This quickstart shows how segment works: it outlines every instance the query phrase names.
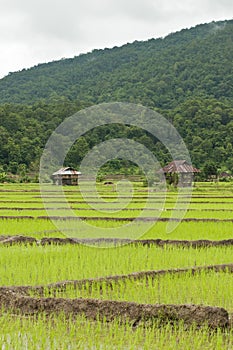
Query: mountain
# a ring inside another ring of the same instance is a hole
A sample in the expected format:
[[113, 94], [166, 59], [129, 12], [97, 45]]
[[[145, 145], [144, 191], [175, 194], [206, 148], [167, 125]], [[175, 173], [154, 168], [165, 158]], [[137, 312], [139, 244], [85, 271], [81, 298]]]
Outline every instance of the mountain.
[[70, 59], [64, 59], [46, 64], [41, 64], [33, 68], [10, 74], [6, 77], [0, 80], [0, 103], [4, 102], [30, 104], [41, 99], [48, 100], [55, 97], [64, 96], [71, 100], [79, 99], [93, 104], [102, 102], [115, 101], [141, 102], [142, 104], [161, 108], [171, 108], [190, 97], [199, 96], [203, 97], [207, 96], [219, 99], [233, 99], [233, 72], [232, 68], [233, 46], [233, 20], [199, 25], [190, 29], [171, 34], [164, 38], [152, 39], [145, 42], [137, 42], [110, 49], [98, 50]]
[[[111, 49], [97, 50], [72, 58], [39, 65], [32, 68], [13, 73], [0, 80], [0, 164], [7, 171], [24, 173], [26, 168], [37, 169], [41, 153], [47, 139], [56, 126], [65, 118], [80, 109], [103, 102], [120, 101], [139, 103], [163, 113], [177, 128], [186, 142], [195, 166], [203, 168], [213, 164], [219, 169], [233, 171], [233, 20], [203, 24], [171, 34], [164, 38], [152, 39], [144, 42], [138, 41]], [[83, 149], [88, 150], [100, 140], [105, 140], [114, 133], [103, 129], [102, 131], [82, 138], [80, 145], [72, 150], [69, 160], [69, 165], [77, 166], [83, 155]], [[126, 129], [120, 133], [127, 137], [131, 136], [148, 146], [161, 160], [162, 164], [169, 160], [166, 150], [155, 140], [148, 135], [139, 134], [134, 130]]]

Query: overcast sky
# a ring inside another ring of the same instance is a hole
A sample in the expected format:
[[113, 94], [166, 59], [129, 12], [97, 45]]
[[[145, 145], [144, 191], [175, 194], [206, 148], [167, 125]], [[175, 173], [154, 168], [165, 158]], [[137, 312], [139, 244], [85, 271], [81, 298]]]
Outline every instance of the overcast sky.
[[65, 57], [70, 57], [96, 49], [117, 46], [136, 40], [145, 40], [160, 37], [184, 28], [189, 28], [198, 24], [208, 22], [233, 18], [233, 0], [228, 0], [0, 0], [0, 43], [1, 47], [0, 60], [0, 78], [12, 72], [33, 66], [39, 63], [47, 62]]

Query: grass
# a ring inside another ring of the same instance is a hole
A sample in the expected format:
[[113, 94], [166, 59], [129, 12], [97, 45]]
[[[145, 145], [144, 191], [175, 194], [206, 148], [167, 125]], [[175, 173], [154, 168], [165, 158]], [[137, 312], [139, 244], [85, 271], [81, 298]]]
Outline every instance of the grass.
[[[122, 227], [122, 232], [123, 238], [131, 238], [131, 229], [126, 226], [127, 222], [105, 221], [107, 220], [95, 221], [90, 219], [85, 227], [82, 231], [78, 230], [77, 223], [66, 221], [60, 221], [58, 228], [50, 220], [36, 219], [18, 219], [1, 219], [0, 234], [3, 235], [18, 235], [31, 236], [40, 239], [44, 237], [58, 237], [75, 236], [78, 238], [95, 237], [95, 227], [101, 227], [105, 228], [114, 227]], [[231, 239], [232, 237], [233, 222], [182, 222], [173, 232], [168, 234], [166, 230], [167, 226], [167, 222], [157, 222], [151, 228], [148, 224], [148, 231], [145, 223], [142, 222], [137, 224], [138, 234], [139, 232], [138, 238], [143, 239], [154, 239], [158, 238], [163, 239], [194, 240], [202, 239], [217, 240]], [[59, 231], [59, 227], [63, 228], [63, 232]]]
[[[65, 220], [54, 222], [48, 219], [37, 184], [20, 184], [0, 185], [0, 216], [18, 216], [18, 218], [0, 218], [0, 235], [17, 235], [32, 236], [38, 239], [45, 237], [65, 237], [69, 234], [82, 238], [99, 236], [97, 228], [121, 227], [121, 238], [131, 238], [134, 229], [142, 234], [135, 238], [150, 239], [167, 239], [190, 240], [204, 239], [219, 240], [232, 238], [233, 222], [223, 222], [224, 219], [233, 219], [233, 184], [226, 184], [198, 183], [194, 189], [186, 218], [199, 218], [219, 219], [219, 222], [190, 221], [182, 223], [168, 235], [166, 222], [158, 222], [151, 227], [148, 223], [138, 221], [137, 226], [126, 226], [127, 222], [107, 221], [102, 217], [107, 216], [123, 218], [135, 217], [146, 205], [147, 190], [138, 184], [134, 185], [134, 193], [121, 192], [120, 196], [113, 190], [113, 186], [98, 185], [97, 188], [103, 200], [97, 200], [87, 188], [87, 203], [83, 199], [79, 189], [65, 188], [65, 194], [71, 206], [79, 216], [89, 216], [88, 225], [82, 226], [73, 221]], [[232, 263], [232, 246], [213, 247], [196, 249], [171, 246], [158, 247], [154, 246], [126, 246], [99, 249], [84, 245], [48, 246], [21, 246], [17, 245], [9, 247], [0, 245], [0, 286], [21, 285], [43, 285], [64, 280], [74, 280], [124, 274], [140, 271]], [[89, 320], [81, 316], [65, 320], [64, 315], [53, 315], [21, 316], [12, 314], [9, 309], [0, 314], [0, 348], [5, 349], [146, 349], [209, 349], [232, 349], [233, 330], [212, 332], [206, 328], [199, 330], [194, 327], [187, 330], [182, 324], [164, 326], [159, 328], [155, 325], [144, 328], [140, 326], [134, 328], [129, 324], [123, 325], [117, 320], [110, 323]], [[64, 293], [56, 296], [73, 297], [93, 297], [101, 299], [127, 300], [143, 303], [193, 303], [226, 307], [229, 312], [233, 312], [232, 297], [233, 284], [230, 272], [203, 272], [193, 275], [186, 273], [175, 275], [167, 274], [160, 277], [115, 283], [111, 290], [106, 285], [100, 290], [98, 283], [90, 290], [78, 290], [68, 287]], [[159, 214], [163, 217], [170, 217], [177, 200], [177, 191], [165, 193], [159, 192], [151, 192], [152, 199], [144, 215], [151, 216]], [[48, 186], [46, 201], [51, 213], [57, 212], [53, 208], [65, 206], [60, 197], [56, 198], [56, 188]], [[184, 208], [188, 201], [185, 192], [181, 194], [179, 208]], [[30, 215], [33, 219], [22, 219], [21, 215]], [[166, 198], [163, 211], [162, 201], [166, 194]], [[180, 213], [174, 210], [173, 218]], [[102, 220], [92, 220], [98, 215]], [[46, 216], [39, 220], [37, 216]]]
[[[88, 283], [80, 290], [71, 285], [66, 286], [66, 290], [61, 292], [55, 289], [55, 296], [65, 298], [90, 298], [106, 300], [131, 301], [139, 303], [150, 304], [196, 304], [208, 306], [216, 306], [224, 308], [233, 313], [233, 301], [232, 297], [233, 281], [231, 274], [226, 272], [204, 271], [193, 274], [190, 272], [178, 274], [166, 274], [161, 276], [151, 277], [145, 277], [139, 280], [128, 279], [123, 281], [112, 282], [111, 285], [103, 282], [101, 283], [96, 282], [92, 287], [88, 287]], [[49, 297], [51, 295], [47, 292], [45, 296]]]
[[120, 274], [127, 274], [132, 272], [173, 268], [180, 267], [189, 267], [203, 265], [208, 265], [226, 263], [232, 263], [232, 247], [217, 247], [196, 249], [190, 248], [180, 248], [168, 246], [163, 248], [157, 247], [133, 247], [128, 245], [116, 248], [92, 248], [84, 245], [78, 246], [66, 245], [68, 246], [28, 246], [24, 247], [16, 246], [0, 248], [0, 284], [5, 286], [14, 285], [29, 285], [46, 284], [58, 281], [79, 279]]
[[192, 349], [199, 350], [228, 350], [232, 348], [232, 331], [221, 332], [221, 331], [211, 332], [206, 328], [199, 330], [194, 327], [187, 332], [182, 323], [174, 327], [169, 325], [157, 329], [156, 324], [147, 328], [140, 326], [133, 330], [130, 324], [123, 325], [117, 319], [109, 324], [98, 321], [94, 322], [85, 319], [85, 317], [80, 316], [74, 319], [67, 319], [61, 314], [55, 317], [49, 317], [43, 314], [35, 317], [31, 316], [26, 317], [12, 316], [9, 312], [0, 316], [0, 325], [1, 329], [0, 340], [3, 349], [12, 349], [16, 350], [29, 349], [53, 350], [62, 349], [76, 350], [77, 349], [100, 349], [106, 350], [110, 349], [114, 350], [121, 349], [128, 350], [143, 349], [147, 350], [156, 349], [164, 349], [171, 350], [175, 349], [184, 350]]
[[[0, 209], [0, 216], [19, 216], [19, 218], [22, 216], [31, 216], [36, 218], [42, 216], [57, 216], [64, 217], [68, 216], [87, 217], [91, 217], [95, 216], [105, 218], [107, 217], [112, 218], [136, 218], [142, 214], [142, 210], [136, 209], [112, 210], [108, 210], [104, 209], [100, 211], [99, 210], [85, 209], [75, 209], [71, 213], [69, 209], [61, 209], [51, 208], [47, 210], [48, 211], [38, 208], [29, 208], [25, 209], [21, 208], [16, 208], [12, 209], [8, 208], [9, 209]], [[186, 212], [184, 218], [201, 219], [210, 219], [233, 220], [233, 210], [227, 210], [222, 211], [204, 210], [206, 211], [196, 209], [195, 211], [191, 210]], [[171, 218], [171, 210], [163, 210], [151, 209], [143, 212], [143, 217]], [[179, 211], [176, 211], [173, 215], [173, 217], [178, 217]]]

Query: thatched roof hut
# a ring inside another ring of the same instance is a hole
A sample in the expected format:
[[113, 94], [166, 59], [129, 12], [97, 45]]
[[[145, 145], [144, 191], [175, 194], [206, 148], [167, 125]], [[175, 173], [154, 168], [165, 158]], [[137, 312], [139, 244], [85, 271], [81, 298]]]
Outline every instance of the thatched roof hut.
[[170, 163], [164, 167], [157, 172], [165, 174], [166, 177], [169, 183], [175, 185], [179, 184], [179, 185], [184, 187], [189, 186], [191, 186], [193, 179], [195, 173], [199, 173], [201, 171], [191, 165], [185, 160], [175, 160]]
[[51, 177], [53, 181], [54, 184], [59, 185], [78, 185], [78, 178], [80, 174], [81, 176], [81, 172], [78, 171], [71, 167], [64, 167], [53, 173]]
[[200, 170], [187, 163], [187, 161], [185, 160], [174, 160], [163, 168], [159, 170], [161, 171], [159, 172], [168, 173], [194, 173], [192, 174], [201, 172], [200, 171]]

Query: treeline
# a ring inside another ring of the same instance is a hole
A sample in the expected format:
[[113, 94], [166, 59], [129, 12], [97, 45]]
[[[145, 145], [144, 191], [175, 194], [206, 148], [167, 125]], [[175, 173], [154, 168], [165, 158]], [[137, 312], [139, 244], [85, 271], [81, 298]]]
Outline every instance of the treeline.
[[[88, 106], [74, 101], [72, 102], [64, 98], [59, 101], [48, 103], [40, 102], [30, 106], [5, 104], [0, 107], [0, 163], [5, 172], [10, 172], [14, 174], [20, 174], [25, 168], [27, 172], [38, 172], [40, 158], [47, 140], [56, 127], [68, 116]], [[175, 126], [183, 138], [189, 151], [193, 164], [197, 167], [202, 169], [209, 163], [215, 164], [218, 170], [233, 171], [233, 109], [230, 103], [219, 102], [215, 99], [196, 99], [188, 100], [172, 110], [159, 111]], [[115, 124], [98, 127], [80, 137], [71, 149], [66, 158], [66, 165], [78, 167], [81, 161], [88, 151], [101, 142], [118, 137], [132, 139], [141, 143], [156, 155], [161, 164], [165, 164], [171, 160], [170, 155], [164, 146], [150, 134], [134, 127]], [[135, 172], [136, 168], [124, 161], [114, 160], [108, 164], [106, 169], [115, 173], [123, 171], [122, 167], [128, 169], [129, 173]]]

